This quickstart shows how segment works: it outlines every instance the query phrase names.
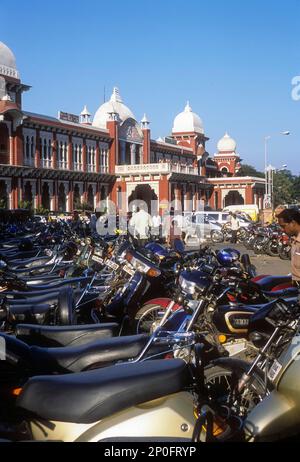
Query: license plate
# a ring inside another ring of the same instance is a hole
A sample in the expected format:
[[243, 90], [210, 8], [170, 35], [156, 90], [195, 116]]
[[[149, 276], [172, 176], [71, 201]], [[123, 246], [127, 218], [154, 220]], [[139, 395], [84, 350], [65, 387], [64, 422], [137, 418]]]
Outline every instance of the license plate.
[[125, 272], [132, 276], [135, 274], [135, 271], [131, 268], [127, 266], [124, 266], [123, 269]]
[[93, 255], [92, 258], [92, 260], [97, 262], [98, 263], [103, 264], [104, 260], [100, 257], [96, 256], [98, 255]]
[[119, 268], [119, 264], [116, 263], [109, 260], [107, 262], [106, 260], [106, 265], [110, 268], [114, 270], [117, 270]]
[[281, 370], [282, 369], [282, 365], [276, 360], [275, 360], [272, 365], [268, 373], [268, 377], [271, 382], [275, 381]]

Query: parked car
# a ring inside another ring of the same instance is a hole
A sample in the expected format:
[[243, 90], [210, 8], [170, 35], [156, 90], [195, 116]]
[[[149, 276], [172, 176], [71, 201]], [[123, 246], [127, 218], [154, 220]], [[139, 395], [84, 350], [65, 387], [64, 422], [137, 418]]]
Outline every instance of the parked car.
[[[221, 226], [229, 222], [229, 212], [207, 211], [201, 211], [193, 213], [189, 212], [184, 213], [184, 225], [183, 230], [187, 235], [189, 237], [193, 237], [199, 241], [201, 239], [206, 239], [210, 237], [211, 231], [215, 230], [219, 230]], [[252, 221], [246, 218], [240, 214], [237, 214], [241, 227], [247, 227], [253, 223]]]

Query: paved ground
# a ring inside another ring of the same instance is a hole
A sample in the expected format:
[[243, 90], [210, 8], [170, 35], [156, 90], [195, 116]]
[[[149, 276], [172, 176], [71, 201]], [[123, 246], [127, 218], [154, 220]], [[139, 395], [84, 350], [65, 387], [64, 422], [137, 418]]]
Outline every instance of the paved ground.
[[[282, 260], [278, 257], [272, 257], [264, 255], [257, 255], [253, 252], [248, 250], [241, 244], [236, 244], [224, 243], [222, 244], [211, 244], [211, 248], [235, 248], [239, 250], [241, 254], [248, 253], [250, 257], [252, 263], [256, 266], [257, 274], [283, 275], [290, 274], [290, 261], [286, 261]], [[194, 247], [189, 246], [188, 249], [195, 249], [198, 247]]]

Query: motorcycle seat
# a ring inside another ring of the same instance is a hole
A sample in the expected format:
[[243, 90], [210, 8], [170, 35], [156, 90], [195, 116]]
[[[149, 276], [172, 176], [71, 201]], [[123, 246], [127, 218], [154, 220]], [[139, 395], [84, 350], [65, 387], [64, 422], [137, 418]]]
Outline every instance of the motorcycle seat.
[[268, 291], [272, 290], [274, 287], [280, 284], [289, 283], [289, 281], [292, 285], [292, 281], [291, 276], [265, 276], [259, 280], [254, 282], [259, 286], [261, 290]]
[[23, 300], [17, 300], [7, 299], [6, 304], [10, 311], [16, 318], [19, 322], [32, 322], [39, 321], [39, 314], [43, 323], [42, 315], [45, 315], [50, 309], [53, 304], [57, 305], [56, 315], [58, 324], [67, 325], [74, 323], [74, 309], [73, 292], [71, 288], [66, 288], [55, 295], [47, 295], [39, 297], [34, 297]]
[[14, 271], [18, 269], [23, 269], [23, 270], [36, 268], [39, 266], [34, 266], [33, 264], [37, 262], [38, 262], [44, 265], [42, 266], [47, 265], [47, 263], [54, 257], [45, 256], [41, 257], [36, 257], [25, 260], [25, 259], [10, 261], [9, 264], [8, 270], [10, 270]]
[[15, 333], [16, 337], [21, 340], [30, 345], [46, 347], [78, 346], [93, 342], [100, 339], [109, 338], [118, 335], [119, 327], [118, 323], [106, 323], [104, 324], [76, 325], [66, 326], [48, 326], [25, 324], [20, 324], [16, 326]]
[[94, 369], [109, 365], [118, 361], [134, 358], [139, 354], [149, 339], [148, 335], [143, 334], [131, 336], [116, 337], [105, 339], [101, 339], [95, 342], [82, 345], [56, 348], [46, 348], [35, 346], [31, 346], [32, 360], [37, 374], [80, 372], [92, 368]]
[[86, 424], [96, 422], [106, 417], [130, 407], [151, 401], [161, 397], [182, 391], [188, 382], [188, 369], [186, 363], [178, 358], [170, 360], [157, 360], [135, 363], [128, 363], [117, 366], [108, 367], [104, 369], [64, 375], [46, 376], [39, 376], [29, 379], [16, 403], [17, 407], [34, 414], [45, 420]]
[[83, 283], [88, 283], [91, 281], [91, 277], [80, 277], [76, 278], [66, 278], [64, 279], [62, 278], [56, 281], [53, 281], [47, 284], [43, 284], [33, 285], [28, 284], [28, 286], [32, 291], [41, 290], [50, 290], [55, 288], [59, 288], [67, 285], [74, 286], [72, 285], [77, 285]]
[[48, 304], [31, 304], [26, 305], [19, 305], [9, 306], [10, 313], [14, 316], [16, 320], [20, 321], [24, 321], [29, 318], [36, 318], [37, 321], [40, 316], [42, 318], [50, 309], [50, 305]]

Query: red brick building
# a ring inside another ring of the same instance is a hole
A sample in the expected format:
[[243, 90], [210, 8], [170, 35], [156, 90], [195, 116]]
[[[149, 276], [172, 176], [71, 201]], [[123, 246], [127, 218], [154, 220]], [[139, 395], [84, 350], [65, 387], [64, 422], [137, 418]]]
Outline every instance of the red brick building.
[[92, 120], [86, 106], [79, 116], [64, 113], [60, 113], [58, 118], [23, 111], [22, 93], [30, 90], [30, 86], [22, 84], [13, 52], [0, 41], [0, 205], [15, 208], [29, 201], [35, 208], [41, 207], [55, 211], [71, 211], [84, 202], [94, 209], [100, 201], [113, 200], [120, 211], [127, 212], [129, 202], [135, 199], [142, 199], [149, 203], [155, 200], [156, 208], [162, 212], [172, 200], [176, 208], [181, 205], [184, 209], [198, 209], [200, 200], [213, 207], [222, 208], [230, 203], [261, 203], [264, 192], [264, 182], [260, 179], [235, 177], [239, 163], [235, 142], [227, 135], [218, 143], [218, 152], [212, 160], [206, 150], [207, 139], [200, 117], [194, 113], [188, 103], [183, 112], [175, 117], [171, 135], [163, 139], [153, 140], [151, 136], [150, 124], [145, 115], [139, 124], [129, 108], [124, 104], [117, 88], [113, 90], [110, 100], [102, 104]]

